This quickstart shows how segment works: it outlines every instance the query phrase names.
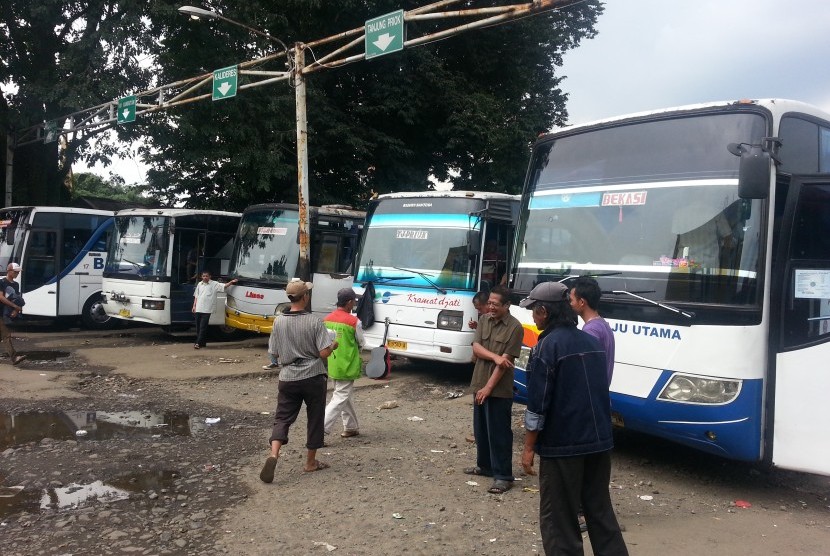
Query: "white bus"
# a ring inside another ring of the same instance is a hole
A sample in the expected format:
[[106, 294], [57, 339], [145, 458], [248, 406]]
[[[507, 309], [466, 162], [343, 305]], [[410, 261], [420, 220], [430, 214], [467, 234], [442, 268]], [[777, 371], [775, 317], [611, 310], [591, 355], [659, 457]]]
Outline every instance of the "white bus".
[[[113, 231], [107, 250], [107, 261], [103, 275], [103, 305], [106, 313], [114, 318], [157, 324], [172, 330], [190, 327], [194, 322], [192, 309], [195, 286], [203, 270], [210, 271], [214, 279], [227, 281], [234, 234], [239, 222], [240, 214], [231, 212], [184, 209], [128, 209], [116, 213]], [[220, 295], [220, 299], [209, 321], [211, 325], [224, 326], [224, 296]]]
[[[297, 267], [300, 251], [298, 228], [299, 216], [297, 204], [255, 204], [244, 211], [236, 234], [229, 272], [238, 282], [227, 296], [225, 322], [230, 327], [267, 334], [271, 332], [275, 313], [289, 304], [284, 289], [288, 281], [297, 276]], [[351, 268], [365, 217], [364, 212], [336, 205], [310, 207], [310, 233], [312, 296], [312, 311], [323, 317], [335, 309], [337, 290], [352, 286]]]
[[[732, 459], [767, 462], [784, 468], [830, 474], [830, 433], [824, 408], [830, 385], [830, 210], [830, 115], [803, 103], [776, 99], [711, 103], [636, 114], [569, 128], [540, 138], [534, 148], [523, 195], [516, 263], [511, 284], [517, 299], [527, 294], [537, 283], [587, 274], [596, 277], [603, 292], [600, 310], [616, 333], [616, 363], [610, 388], [614, 423]], [[526, 344], [535, 343], [536, 333], [529, 313], [515, 307], [514, 313], [526, 324]]]
[[48, 317], [73, 317], [80, 316], [85, 326], [92, 329], [105, 328], [110, 322], [101, 305], [101, 283], [106, 254], [106, 245], [113, 221], [113, 212], [80, 208], [29, 206], [25, 207], [9, 207], [0, 209], [0, 270], [4, 275], [8, 262], [18, 262], [22, 268], [19, 280], [25, 303], [23, 314]]
[[388, 347], [390, 352], [412, 358], [464, 364], [471, 362], [474, 331], [468, 323], [478, 317], [472, 302], [475, 293], [501, 283], [509, 267], [520, 197], [498, 193], [451, 191], [446, 192], [396, 193], [382, 195], [371, 203], [358, 257], [354, 288], [362, 294], [370, 282], [374, 291], [373, 303], [375, 324], [365, 330], [367, 345], [376, 346], [382, 343], [388, 322]]

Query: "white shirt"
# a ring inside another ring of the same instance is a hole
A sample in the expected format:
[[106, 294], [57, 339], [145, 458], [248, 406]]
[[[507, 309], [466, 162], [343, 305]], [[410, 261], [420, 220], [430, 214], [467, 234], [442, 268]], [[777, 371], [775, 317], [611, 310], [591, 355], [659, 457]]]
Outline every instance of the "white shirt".
[[201, 281], [197, 284], [194, 292], [195, 304], [195, 313], [212, 313], [216, 304], [217, 294], [224, 291], [224, 284], [211, 280], [207, 283]]

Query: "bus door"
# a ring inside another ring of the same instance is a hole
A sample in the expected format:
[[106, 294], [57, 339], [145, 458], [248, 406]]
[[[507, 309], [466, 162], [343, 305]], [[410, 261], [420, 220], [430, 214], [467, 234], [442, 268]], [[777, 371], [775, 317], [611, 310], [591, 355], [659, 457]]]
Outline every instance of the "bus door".
[[[46, 316], [57, 316], [60, 290], [57, 280], [61, 255], [60, 226], [60, 214], [50, 213], [36, 213], [32, 223], [32, 228], [29, 232], [24, 255], [20, 281], [22, 293], [27, 304], [23, 311]], [[66, 289], [70, 291], [74, 289], [77, 296], [78, 280], [67, 280]], [[45, 295], [25, 295], [30, 292], [42, 288]]]
[[830, 300], [830, 177], [793, 177], [783, 218], [781, 239], [778, 249], [778, 259], [786, 264], [775, 264], [784, 273], [772, 282], [782, 285], [774, 290], [780, 293], [780, 315], [772, 327], [779, 339], [775, 356], [774, 385], [772, 463], [785, 468], [830, 475], [830, 428], [827, 417], [828, 394], [830, 390]]
[[500, 284], [506, 284], [507, 275], [510, 259], [510, 252], [515, 231], [514, 225], [489, 220], [486, 224], [481, 261], [480, 290], [488, 291], [493, 287]]
[[314, 286], [312, 293], [312, 313], [328, 314], [336, 308], [337, 292], [343, 288], [351, 288], [353, 284], [351, 269], [357, 242], [357, 235], [347, 235], [332, 233], [325, 230], [314, 231], [312, 242], [312, 282]]
[[102, 234], [94, 245], [87, 245], [97, 230], [109, 217], [95, 215], [66, 213], [62, 215], [64, 220], [60, 240], [58, 264], [60, 271], [58, 310], [58, 315], [80, 315], [89, 297], [100, 291], [102, 275], [106, 251], [106, 234]]
[[173, 240], [173, 246], [171, 258], [170, 311], [170, 323], [181, 323], [193, 321], [193, 296], [197, 282], [201, 279], [200, 274], [205, 265], [204, 260], [206, 234], [202, 231], [190, 229], [176, 229]]

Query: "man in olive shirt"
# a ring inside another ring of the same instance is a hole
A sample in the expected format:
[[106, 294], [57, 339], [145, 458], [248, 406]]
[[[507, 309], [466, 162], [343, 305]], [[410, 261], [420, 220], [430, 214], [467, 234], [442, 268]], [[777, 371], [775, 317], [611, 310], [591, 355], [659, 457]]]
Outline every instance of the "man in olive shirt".
[[514, 480], [512, 469], [512, 451], [513, 437], [511, 425], [511, 417], [513, 398], [513, 362], [520, 355], [523, 333], [522, 324], [510, 314], [509, 290], [502, 286], [495, 286], [490, 292], [487, 304], [490, 318], [481, 319], [475, 333], [473, 352], [476, 359], [471, 385], [475, 395], [474, 404], [473, 426], [477, 449], [477, 466], [464, 469], [467, 474], [494, 477], [494, 483], [487, 491], [494, 494], [502, 494], [511, 488]]

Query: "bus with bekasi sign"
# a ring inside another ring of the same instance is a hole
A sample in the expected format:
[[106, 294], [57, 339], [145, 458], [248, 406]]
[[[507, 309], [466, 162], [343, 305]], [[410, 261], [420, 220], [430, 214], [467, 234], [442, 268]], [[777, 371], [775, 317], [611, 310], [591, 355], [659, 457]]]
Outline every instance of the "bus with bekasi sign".
[[21, 265], [20, 284], [25, 303], [23, 315], [51, 317], [80, 317], [86, 328], [99, 329], [110, 325], [109, 318], [102, 309], [101, 298], [102, 273], [106, 259], [106, 242], [112, 228], [114, 212], [93, 209], [41, 206], [19, 206], [0, 209], [0, 265], [4, 274], [8, 263], [15, 262]]
[[372, 201], [367, 216], [367, 224], [358, 254], [354, 287], [358, 293], [372, 295], [374, 324], [364, 330], [367, 346], [379, 346], [385, 338], [390, 353], [413, 358], [464, 364], [471, 362], [474, 331], [469, 322], [479, 319], [472, 301], [475, 294], [505, 281], [512, 256], [513, 241], [520, 197], [506, 194], [471, 191], [430, 191], [385, 194]]
[[[208, 270], [214, 280], [227, 281], [234, 236], [240, 217], [239, 213], [208, 210], [180, 209], [128, 209], [116, 212], [113, 232], [108, 245], [107, 260], [103, 274], [104, 309], [108, 315], [120, 319], [156, 324], [171, 330], [187, 328], [195, 324], [192, 312], [194, 290], [202, 272]], [[209, 325], [224, 328], [224, 293], [220, 295], [209, 321]]]
[[[830, 211], [830, 114], [800, 102], [775, 99], [710, 103], [635, 114], [572, 127], [541, 137], [534, 146], [524, 189], [511, 285], [518, 300], [543, 281], [567, 282], [578, 275], [593, 275], [603, 291], [599, 311], [610, 323], [616, 339], [615, 367], [610, 387], [614, 424], [667, 439], [710, 453], [737, 460], [768, 462], [786, 468], [830, 475], [830, 427], [826, 427], [826, 392], [830, 390]], [[530, 313], [513, 304], [513, 313], [525, 324], [524, 360], [539, 337]], [[524, 378], [519, 369], [516, 385], [523, 396]]]
[[[229, 327], [266, 334], [271, 332], [275, 315], [290, 304], [284, 290], [288, 282], [297, 276], [297, 268], [300, 255], [299, 230], [299, 210], [297, 204], [275, 203], [249, 206], [243, 213], [234, 239], [229, 272], [239, 281], [226, 298], [225, 321]], [[323, 317], [335, 309], [338, 289], [351, 287], [353, 280], [351, 271], [366, 213], [341, 205], [325, 205], [320, 207], [309, 207], [311, 280], [314, 285], [311, 297], [311, 311]]]

